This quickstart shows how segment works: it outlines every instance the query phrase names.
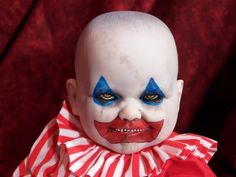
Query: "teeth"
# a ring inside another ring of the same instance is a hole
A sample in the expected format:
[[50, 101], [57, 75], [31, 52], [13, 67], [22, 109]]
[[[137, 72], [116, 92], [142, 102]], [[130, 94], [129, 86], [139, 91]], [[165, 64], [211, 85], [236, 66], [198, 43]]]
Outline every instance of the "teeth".
[[125, 129], [121, 128], [116, 128], [115, 131], [122, 132], [132, 132], [130, 133], [137, 132], [141, 132], [145, 130], [143, 129], [129, 129], [123, 128]]

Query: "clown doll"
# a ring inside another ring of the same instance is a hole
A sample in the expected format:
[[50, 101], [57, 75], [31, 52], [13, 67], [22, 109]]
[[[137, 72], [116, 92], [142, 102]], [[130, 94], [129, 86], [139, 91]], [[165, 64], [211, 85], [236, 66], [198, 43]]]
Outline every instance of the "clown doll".
[[208, 166], [207, 163], [216, 151], [216, 142], [208, 138], [193, 134], [178, 134], [173, 131], [176, 123], [183, 86], [183, 81], [177, 79], [178, 71], [178, 57], [174, 39], [169, 29], [162, 21], [155, 17], [145, 13], [130, 11], [118, 11], [100, 15], [91, 21], [82, 32], [77, 44], [75, 56], [75, 79], [70, 79], [66, 82], [68, 97], [64, 102], [61, 110], [56, 118], [51, 120], [33, 146], [30, 153], [14, 172], [13, 176], [57, 176], [62, 177], [67, 176], [138, 177], [150, 176], [163, 177], [211, 177], [215, 176]]

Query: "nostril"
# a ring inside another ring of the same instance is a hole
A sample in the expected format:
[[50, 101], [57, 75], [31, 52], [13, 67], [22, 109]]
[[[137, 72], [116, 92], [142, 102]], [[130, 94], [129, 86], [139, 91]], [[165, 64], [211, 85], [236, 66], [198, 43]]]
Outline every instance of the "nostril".
[[[141, 119], [139, 118], [134, 118], [133, 117], [132, 122], [139, 120]], [[132, 121], [129, 119], [123, 118], [123, 120], [128, 121]]]

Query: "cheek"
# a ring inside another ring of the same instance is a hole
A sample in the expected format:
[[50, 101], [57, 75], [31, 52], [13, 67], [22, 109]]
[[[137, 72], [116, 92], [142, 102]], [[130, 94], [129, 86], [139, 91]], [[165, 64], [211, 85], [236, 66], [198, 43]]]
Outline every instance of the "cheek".
[[174, 96], [170, 99], [166, 100], [166, 104], [163, 109], [163, 111], [164, 111], [166, 115], [163, 128], [163, 132], [161, 132], [165, 135], [167, 135], [172, 132], [176, 124], [177, 119], [178, 115], [179, 107], [179, 103], [177, 97], [176, 97], [173, 95]]
[[151, 122], [159, 121], [163, 119], [164, 119], [164, 125], [172, 127], [175, 125], [178, 113], [178, 110], [179, 106], [177, 100], [173, 97], [170, 99], [166, 99], [161, 105], [155, 106], [147, 106], [143, 107], [142, 111], [143, 117], [146, 121]]
[[162, 108], [164, 107], [158, 106], [145, 106], [144, 108], [143, 106], [142, 112], [142, 116], [146, 121], [150, 122], [154, 122], [159, 121], [166, 118], [166, 113], [165, 109]]
[[93, 124], [95, 119], [96, 120], [102, 122], [109, 122], [116, 118], [117, 117], [119, 112], [119, 108], [116, 106], [108, 106], [106, 107], [98, 105], [93, 101], [92, 97], [87, 97], [84, 101], [80, 103], [82, 109], [81, 112], [81, 119], [86, 119], [86, 122], [89, 122]]
[[168, 107], [167, 112], [168, 116], [168, 120], [171, 125], [171, 123], [175, 124], [178, 116], [179, 108], [179, 97], [177, 93], [178, 92], [174, 93], [172, 97], [167, 101]]

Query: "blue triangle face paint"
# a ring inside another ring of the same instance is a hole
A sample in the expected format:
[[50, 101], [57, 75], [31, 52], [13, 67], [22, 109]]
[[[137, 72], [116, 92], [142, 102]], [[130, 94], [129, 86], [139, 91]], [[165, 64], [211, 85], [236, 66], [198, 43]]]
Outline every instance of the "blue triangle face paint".
[[109, 106], [114, 104], [120, 99], [119, 95], [118, 95], [114, 92], [113, 91], [109, 86], [106, 80], [103, 76], [101, 76], [94, 89], [93, 94], [93, 99], [95, 103], [101, 106]]
[[150, 79], [143, 93], [140, 98], [145, 104], [149, 105], [153, 105], [153, 106], [161, 104], [163, 100], [165, 97], [164, 93], [162, 91], [158, 85], [154, 80], [155, 79], [151, 78]]

